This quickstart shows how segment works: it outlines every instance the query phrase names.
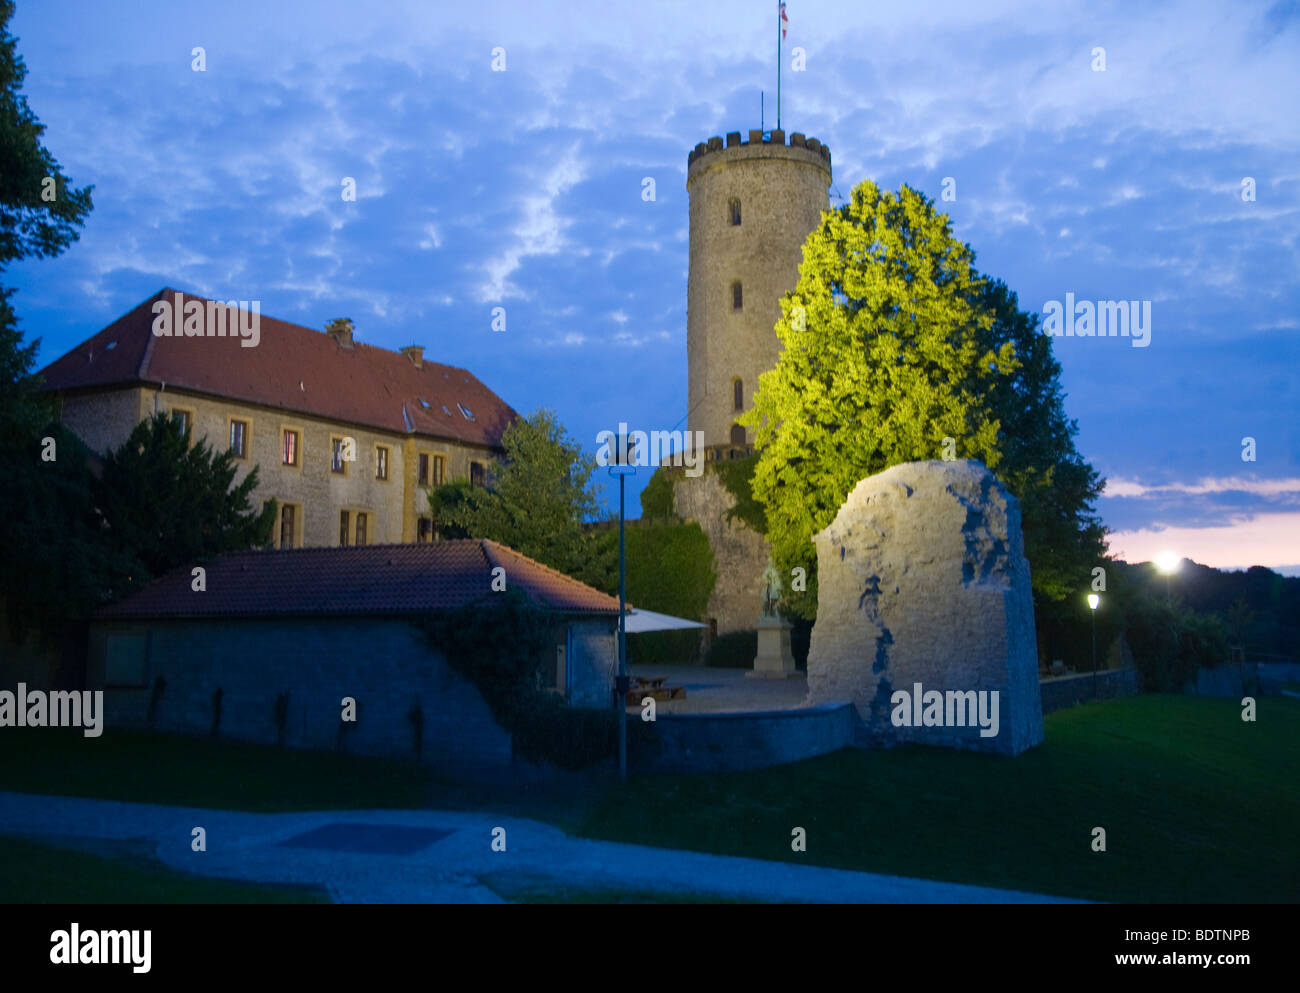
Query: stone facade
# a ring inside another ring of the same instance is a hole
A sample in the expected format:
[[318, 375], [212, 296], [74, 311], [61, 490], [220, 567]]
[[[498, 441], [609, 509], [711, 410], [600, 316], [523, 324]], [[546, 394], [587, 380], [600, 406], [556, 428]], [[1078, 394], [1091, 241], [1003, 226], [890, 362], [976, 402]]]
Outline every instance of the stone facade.
[[698, 477], [676, 476], [674, 484], [674, 509], [681, 519], [698, 523], [709, 542], [714, 558], [716, 582], [706, 610], [705, 622], [719, 634], [755, 629], [762, 614], [763, 576], [771, 550], [765, 538], [738, 520], [727, 520], [727, 513], [735, 504], [735, 499], [714, 471], [706, 471]]
[[[730, 446], [736, 416], [751, 406], [760, 374], [776, 366], [780, 345], [773, 328], [780, 317], [779, 298], [796, 286], [804, 239], [818, 224], [827, 205], [832, 166], [828, 148], [795, 132], [786, 145], [786, 134], [776, 129], [765, 142], [761, 131], [750, 131], [748, 143], [736, 132], [702, 143], [691, 152], [688, 160], [689, 222], [688, 331], [689, 404], [688, 428], [703, 432], [706, 446]], [[733, 284], [740, 284], [740, 308], [734, 306]], [[742, 405], [735, 405], [735, 381], [740, 381]], [[753, 430], [747, 430], [743, 448], [753, 443]], [[740, 215], [733, 224], [733, 202]]]
[[[105, 391], [70, 393], [62, 399], [62, 422], [96, 452], [104, 453], [120, 445], [139, 422], [156, 412], [184, 411], [190, 415], [192, 440], [206, 439], [217, 451], [229, 446], [231, 419], [247, 423], [247, 457], [238, 461], [237, 480], [242, 480], [255, 464], [259, 467], [259, 485], [253, 496], [256, 504], [273, 499], [295, 507], [293, 547], [320, 547], [340, 544], [340, 512], [349, 511], [349, 544], [355, 543], [357, 513], [367, 514], [366, 544], [417, 541], [419, 518], [430, 516], [426, 488], [418, 483], [419, 454], [443, 458], [445, 480], [471, 477], [471, 463], [489, 466], [495, 454], [491, 449], [428, 436], [399, 434], [172, 388], [162, 390], [139, 386]], [[331, 472], [332, 438], [354, 438], [356, 461], [344, 463], [344, 474]], [[283, 465], [281, 449], [282, 432], [286, 429], [298, 430], [300, 448], [297, 466]], [[389, 451], [387, 479], [377, 479], [377, 450], [381, 445]], [[278, 521], [273, 531], [273, 544], [280, 547], [281, 531]]]
[[[277, 697], [288, 692], [283, 744], [290, 747], [343, 750], [355, 754], [415, 758], [415, 727], [409, 715], [417, 707], [422, 715], [420, 759], [451, 772], [512, 763], [512, 736], [496, 722], [478, 690], [429, 647], [424, 634], [401, 617], [330, 618], [240, 618], [93, 622], [89, 641], [88, 688], [105, 688], [105, 727], [144, 727], [189, 734], [211, 734], [214, 717], [214, 694], [221, 689], [220, 736], [274, 745], [281, 735], [275, 718]], [[576, 620], [568, 625], [570, 652], [565, 694], [570, 703], [604, 707], [612, 701], [614, 619]], [[105, 685], [109, 651], [119, 651], [129, 641], [143, 654], [143, 663], [132, 686]], [[351, 696], [357, 702], [356, 723], [341, 723], [342, 698]], [[148, 709], [159, 677], [164, 681], [151, 723]]]
[[[880, 743], [910, 742], [1016, 754], [1043, 741], [1043, 727], [1029, 567], [1025, 559], [1018, 501], [978, 461], [906, 463], [861, 481], [845, 500], [834, 521], [814, 538], [818, 559], [818, 619], [813, 631], [808, 662], [809, 703], [852, 700], [871, 738]], [[919, 703], [911, 713], [923, 717], [923, 726], [897, 726], [894, 721], [895, 692], [914, 694], [917, 683], [926, 704], [932, 690], [943, 695], [942, 721], [934, 727]], [[972, 711], [977, 695], [990, 705], [997, 691], [997, 734], [985, 736]]]

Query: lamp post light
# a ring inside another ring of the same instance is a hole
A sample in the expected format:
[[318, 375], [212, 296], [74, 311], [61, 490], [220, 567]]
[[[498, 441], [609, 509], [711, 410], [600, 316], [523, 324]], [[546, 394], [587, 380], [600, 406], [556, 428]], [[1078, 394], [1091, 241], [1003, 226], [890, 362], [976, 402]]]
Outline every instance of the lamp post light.
[[615, 684], [618, 719], [618, 731], [619, 775], [621, 780], [625, 780], [627, 775], [627, 747], [626, 700], [629, 684], [626, 661], [625, 532], [625, 480], [627, 475], [635, 472], [627, 435], [617, 436], [617, 449], [608, 471], [619, 478], [619, 588], [618, 671]]
[[1098, 697], [1097, 674], [1096, 634], [1095, 625], [1096, 612], [1100, 603], [1100, 596], [1094, 593], [1088, 595], [1087, 602], [1090, 609], [1092, 636], [1092, 659], [1094, 699]]
[[1172, 604], [1171, 581], [1172, 576], [1178, 572], [1181, 560], [1176, 552], [1166, 550], [1156, 557], [1155, 564], [1158, 571], [1165, 576], [1167, 601]]

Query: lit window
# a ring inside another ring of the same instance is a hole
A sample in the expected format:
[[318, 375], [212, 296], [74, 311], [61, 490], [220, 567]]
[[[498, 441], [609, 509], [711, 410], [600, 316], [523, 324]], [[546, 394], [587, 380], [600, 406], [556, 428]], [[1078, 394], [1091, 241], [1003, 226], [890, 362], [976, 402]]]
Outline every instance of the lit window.
[[248, 426], [246, 421], [231, 419], [230, 424], [230, 449], [236, 457], [242, 459], [247, 458], [247, 438]]
[[299, 435], [297, 431], [287, 429], [283, 431], [282, 450], [282, 465], [295, 466], [299, 464]]

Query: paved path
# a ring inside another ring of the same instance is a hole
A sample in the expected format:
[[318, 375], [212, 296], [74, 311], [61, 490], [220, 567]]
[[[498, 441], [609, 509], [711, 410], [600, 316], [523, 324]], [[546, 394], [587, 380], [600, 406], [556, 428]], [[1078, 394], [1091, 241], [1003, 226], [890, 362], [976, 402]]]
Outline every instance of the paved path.
[[[905, 903], [988, 903], [1057, 902], [1057, 898], [1019, 892], [775, 862], [572, 838], [553, 826], [527, 819], [466, 812], [387, 810], [261, 814], [0, 792], [0, 834], [19, 834], [75, 847], [79, 839], [145, 840], [153, 844], [159, 860], [177, 869], [207, 876], [267, 883], [322, 884], [337, 903], [500, 903], [502, 899], [478, 880], [489, 873], [517, 873], [551, 878], [565, 885], [705, 894], [786, 902]], [[281, 845], [305, 833], [337, 824], [383, 826], [408, 829], [426, 830], [449, 832], [410, 854], [372, 854]], [[191, 852], [191, 831], [196, 825], [206, 829], [207, 852]], [[507, 851], [492, 852], [492, 830], [505, 828]]]

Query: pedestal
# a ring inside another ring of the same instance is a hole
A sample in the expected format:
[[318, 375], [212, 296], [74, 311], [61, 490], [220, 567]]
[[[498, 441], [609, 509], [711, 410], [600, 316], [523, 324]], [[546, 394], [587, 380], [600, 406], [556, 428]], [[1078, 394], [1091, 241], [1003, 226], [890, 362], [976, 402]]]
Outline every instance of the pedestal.
[[746, 677], [759, 678], [790, 678], [798, 675], [790, 644], [791, 625], [778, 618], [763, 618], [757, 628], [757, 652], [752, 670], [746, 673]]

